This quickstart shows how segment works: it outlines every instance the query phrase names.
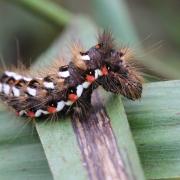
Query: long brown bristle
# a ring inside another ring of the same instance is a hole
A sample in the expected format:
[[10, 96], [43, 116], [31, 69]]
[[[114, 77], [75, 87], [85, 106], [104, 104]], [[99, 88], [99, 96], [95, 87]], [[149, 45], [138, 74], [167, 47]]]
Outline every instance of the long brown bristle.
[[104, 30], [102, 34], [101, 32], [98, 36], [98, 42], [99, 44], [103, 44], [103, 47], [105, 51], [108, 51], [114, 48], [115, 46], [114, 38], [113, 37], [111, 31], [107, 30]]
[[74, 43], [71, 48], [72, 57], [72, 61], [76, 67], [77, 67], [82, 70], [86, 70], [87, 69], [87, 65], [86, 64], [80, 57], [80, 53], [83, 52], [84, 52], [84, 50], [81, 44], [80, 46], [80, 43]]

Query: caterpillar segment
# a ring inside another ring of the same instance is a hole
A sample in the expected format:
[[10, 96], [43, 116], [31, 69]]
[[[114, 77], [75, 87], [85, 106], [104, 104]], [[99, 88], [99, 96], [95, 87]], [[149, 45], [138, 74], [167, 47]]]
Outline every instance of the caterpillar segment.
[[[88, 70], [87, 74], [82, 74], [78, 73], [79, 69], [78, 70], [71, 64], [68, 66], [64, 66], [60, 67], [58, 73], [57, 73], [60, 78], [63, 78], [63, 85], [64, 89], [56, 85], [58, 80], [50, 76], [46, 76], [45, 78], [34, 78], [28, 79], [29, 81], [23, 80], [28, 78], [26, 77], [22, 77], [17, 80], [19, 81], [14, 81], [14, 76], [16, 75], [11, 72], [9, 73], [4, 72], [6, 76], [2, 75], [0, 84], [2, 87], [1, 91], [1, 95], [6, 98], [8, 105], [12, 107], [16, 110], [16, 114], [20, 116], [25, 115], [32, 118], [50, 114], [57, 112], [63, 111], [76, 102], [81, 96], [84, 90], [88, 89], [88, 88], [95, 80], [95, 74], [92, 70]], [[9, 81], [13, 78], [13, 82]], [[21, 75], [16, 74], [17, 77]], [[7, 91], [8, 88], [8, 93]]]
[[[18, 73], [10, 71], [5, 71], [0, 78], [0, 98], [16, 111], [16, 114], [20, 116], [27, 116], [31, 118], [39, 117], [55, 113], [65, 114], [72, 111], [74, 106], [86, 111], [91, 103], [91, 95], [94, 89], [101, 85], [105, 90], [116, 94], [120, 94], [132, 100], [140, 99], [142, 92], [142, 77], [135, 67], [128, 61], [133, 59], [133, 57], [128, 49], [117, 49], [111, 34], [109, 31], [105, 31], [99, 35], [97, 44], [86, 51], [79, 45], [74, 45], [71, 51], [72, 55], [71, 62], [67, 65], [62, 65], [56, 66], [43, 73], [43, 76], [37, 77], [32, 77], [21, 75]], [[88, 105], [87, 107], [82, 107]]]

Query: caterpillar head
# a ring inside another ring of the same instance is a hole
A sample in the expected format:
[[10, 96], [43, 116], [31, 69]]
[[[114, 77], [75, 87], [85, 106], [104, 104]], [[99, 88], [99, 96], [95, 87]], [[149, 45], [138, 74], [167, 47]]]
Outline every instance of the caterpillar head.
[[142, 93], [142, 78], [139, 73], [128, 60], [129, 54], [128, 55], [129, 51], [125, 51], [121, 50], [121, 51], [112, 50], [111, 52], [111, 56], [108, 58], [104, 60], [104, 64], [101, 69], [101, 72], [103, 72], [103, 76], [99, 79], [99, 84], [101, 84], [105, 90], [118, 94], [121, 94], [126, 97], [132, 100], [135, 100], [140, 98]]
[[130, 50], [129, 49], [125, 49], [117, 50], [116, 49], [111, 33], [107, 31], [104, 31], [103, 33], [99, 35], [97, 44], [89, 49], [88, 51], [84, 52], [80, 52], [80, 59], [84, 62], [86, 63], [87, 69], [93, 69], [96, 73], [96, 71], [100, 70], [100, 72], [96, 81], [99, 84], [106, 90], [117, 94], [121, 94], [126, 97], [133, 100], [138, 99], [141, 97], [142, 91], [142, 79], [140, 75], [130, 62], [129, 60], [132, 59], [132, 55]]
[[86, 64], [89, 69], [96, 69], [101, 67], [103, 63], [104, 59], [109, 58], [111, 55], [111, 50], [114, 49], [114, 41], [110, 32], [106, 31], [105, 31], [101, 34], [99, 34], [98, 39], [98, 41], [96, 45], [92, 47], [87, 51], [81, 51], [80, 53], [80, 57]]

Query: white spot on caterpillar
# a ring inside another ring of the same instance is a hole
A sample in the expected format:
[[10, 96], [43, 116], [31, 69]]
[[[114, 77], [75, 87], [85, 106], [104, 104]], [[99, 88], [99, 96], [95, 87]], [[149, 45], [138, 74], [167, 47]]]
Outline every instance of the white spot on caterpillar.
[[89, 55], [82, 55], [80, 56], [82, 60], [90, 60], [90, 59]]
[[35, 116], [36, 117], [40, 117], [42, 113], [46, 115], [50, 113], [47, 111], [45, 111], [40, 109], [36, 111]]
[[28, 95], [29, 94], [33, 96], [36, 96], [36, 89], [35, 89], [28, 87], [27, 88]]
[[43, 78], [38, 77], [35, 79], [42, 80], [43, 80]]
[[98, 75], [101, 76], [102, 76], [102, 73], [100, 69], [98, 69], [94, 71], [97, 71]]
[[69, 71], [59, 71], [58, 73], [59, 77], [61, 77], [66, 78], [70, 76], [70, 75]]
[[50, 89], [54, 89], [55, 87], [54, 88], [54, 83], [52, 82], [43, 82], [43, 84], [46, 88]]
[[19, 116], [24, 116], [22, 115], [26, 114], [28, 113], [24, 110], [22, 110], [19, 112]]
[[97, 79], [99, 74], [99, 69], [96, 69], [95, 72], [95, 79]]
[[82, 85], [78, 85], [76, 89], [77, 89], [76, 92], [77, 96], [80, 97], [82, 95], [83, 91], [83, 86]]
[[22, 76], [19, 75], [13, 72], [7, 71], [5, 71], [5, 74], [10, 77], [12, 77], [16, 80], [18, 80], [22, 79]]
[[22, 79], [22, 76], [21, 76], [17, 74], [16, 74], [13, 76], [15, 80], [19, 80]]
[[57, 111], [61, 111], [64, 107], [65, 106], [65, 102], [63, 101], [61, 101], [57, 103], [57, 108], [56, 109]]
[[8, 71], [5, 71], [5, 74], [10, 77], [15, 77], [13, 76], [17, 74], [16, 73]]
[[23, 81], [24, 80], [28, 82], [32, 80], [32, 78], [27, 77], [23, 77]]
[[2, 92], [3, 88], [3, 86], [1, 82], [0, 84], [0, 92]]
[[82, 84], [83, 88], [87, 89], [90, 85], [90, 82], [86, 81]]
[[3, 92], [7, 95], [9, 95], [10, 90], [10, 86], [7, 84], [3, 84]]
[[66, 102], [65, 101], [65, 105], [70, 106], [74, 103], [73, 102], [69, 100]]
[[12, 90], [15, 97], [19, 97], [20, 95], [20, 90], [15, 87], [12, 87]]

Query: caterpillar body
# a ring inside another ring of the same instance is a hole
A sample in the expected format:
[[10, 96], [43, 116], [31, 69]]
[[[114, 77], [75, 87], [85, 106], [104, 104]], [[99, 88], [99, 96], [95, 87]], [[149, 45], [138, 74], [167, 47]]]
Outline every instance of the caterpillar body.
[[105, 31], [99, 35], [97, 44], [85, 52], [81, 47], [76, 45], [72, 49], [72, 55], [71, 62], [67, 65], [63, 65], [59, 63], [58, 67], [52, 69], [52, 71], [43, 76], [37, 77], [33, 77], [26, 75], [22, 75], [16, 71], [4, 71], [0, 77], [0, 97], [2, 101], [6, 102], [6, 104], [14, 109], [17, 115], [22, 116], [26, 116], [32, 118], [43, 116], [56, 113], [65, 114], [74, 109], [74, 107], [87, 108], [82, 106], [85, 104], [91, 104], [91, 95], [94, 89], [101, 85], [106, 90], [116, 94], [120, 94], [132, 100], [140, 99], [142, 92], [142, 77], [130, 62], [131, 56], [130, 49], [117, 49], [115, 45], [111, 32]]

